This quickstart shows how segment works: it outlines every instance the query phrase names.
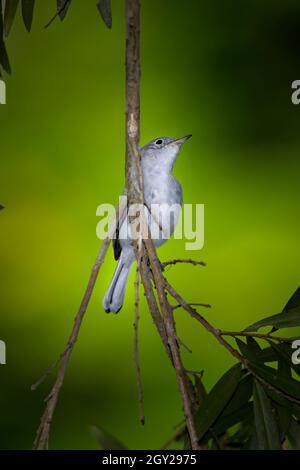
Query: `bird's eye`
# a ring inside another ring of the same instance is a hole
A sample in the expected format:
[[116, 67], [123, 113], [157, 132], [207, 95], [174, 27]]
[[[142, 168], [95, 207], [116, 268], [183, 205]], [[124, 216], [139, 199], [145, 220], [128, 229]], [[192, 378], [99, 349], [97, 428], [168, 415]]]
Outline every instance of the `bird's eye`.
[[162, 144], [162, 140], [160, 139], [159, 138], [156, 142], [157, 146], [158, 145]]

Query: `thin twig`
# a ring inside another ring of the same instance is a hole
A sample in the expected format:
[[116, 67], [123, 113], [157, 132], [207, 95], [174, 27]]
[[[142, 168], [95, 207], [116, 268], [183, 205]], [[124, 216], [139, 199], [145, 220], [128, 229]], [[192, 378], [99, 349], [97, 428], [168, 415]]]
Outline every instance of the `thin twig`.
[[140, 421], [143, 426], [145, 422], [144, 403], [143, 390], [141, 375], [139, 356], [138, 334], [139, 330], [139, 321], [140, 317], [139, 304], [139, 271], [137, 266], [136, 272], [136, 276], [134, 285], [135, 289], [135, 310], [134, 333], [134, 363], [136, 374], [137, 385], [138, 395], [139, 411]]
[[276, 341], [286, 343], [292, 343], [294, 340], [299, 339], [298, 337], [288, 338], [283, 337], [275, 336], [271, 334], [264, 334], [252, 332], [236, 331], [220, 331], [220, 335], [222, 336], [241, 337], [253, 337], [261, 339], [268, 341]]
[[191, 264], [195, 266], [199, 265], [202, 266], [206, 266], [206, 263], [203, 261], [198, 261], [191, 259], [175, 259], [171, 260], [161, 263], [163, 269], [168, 266], [174, 265], [180, 263]]
[[187, 352], [192, 353], [192, 350], [179, 338], [176, 334], [176, 339], [181, 346], [185, 349], [186, 349]]
[[[206, 308], [211, 308], [211, 305], [210, 304], [200, 303], [194, 303], [189, 302], [188, 305], [192, 306], [190, 307], [200, 306]], [[182, 305], [178, 304], [173, 306], [172, 307], [173, 311], [177, 309], [182, 308]]]
[[[77, 340], [81, 325], [91, 297], [98, 275], [100, 269], [102, 265], [111, 240], [114, 235], [116, 226], [116, 221], [115, 219], [110, 228], [108, 236], [104, 239], [91, 272], [90, 278], [79, 309], [74, 321], [74, 324], [65, 349], [60, 358], [58, 371], [56, 380], [49, 394], [46, 399], [46, 407], [40, 421], [40, 425], [37, 432], [33, 447], [34, 449], [43, 450], [48, 449], [50, 428], [61, 388], [63, 384], [67, 367], [69, 361], [75, 344]], [[119, 207], [117, 211], [116, 219], [121, 216], [126, 207], [124, 200], [121, 200]]]

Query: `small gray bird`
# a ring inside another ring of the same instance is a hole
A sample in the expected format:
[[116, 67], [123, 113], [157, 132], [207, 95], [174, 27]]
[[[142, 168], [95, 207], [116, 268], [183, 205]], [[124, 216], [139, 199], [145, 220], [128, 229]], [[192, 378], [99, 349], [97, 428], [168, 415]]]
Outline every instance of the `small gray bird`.
[[[182, 144], [192, 136], [188, 135], [179, 139], [167, 137], [158, 138], [145, 145], [140, 151], [144, 183], [144, 202], [145, 206], [144, 211], [151, 235], [155, 245], [157, 247], [164, 243], [173, 233], [179, 217], [182, 204], [182, 190], [180, 184], [175, 178], [172, 173], [173, 168]], [[128, 279], [132, 265], [135, 259], [135, 255], [130, 236], [130, 226], [127, 215], [117, 231], [117, 236], [114, 242], [114, 250], [115, 258], [118, 262], [112, 280], [103, 300], [103, 307], [107, 313], [111, 312], [118, 313], [123, 304]]]

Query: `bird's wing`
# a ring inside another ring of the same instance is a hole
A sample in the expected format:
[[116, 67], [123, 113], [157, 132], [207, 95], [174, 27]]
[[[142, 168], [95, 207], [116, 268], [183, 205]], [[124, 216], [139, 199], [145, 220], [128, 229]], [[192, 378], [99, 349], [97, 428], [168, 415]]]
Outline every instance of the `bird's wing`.
[[[114, 257], [117, 261], [120, 257], [122, 249], [120, 242], [119, 235], [120, 229], [126, 218], [127, 217], [128, 209], [123, 212], [123, 214], [118, 219], [116, 222], [116, 229], [115, 236], [112, 241], [113, 248], [114, 252]], [[125, 187], [123, 193], [122, 197], [127, 195], [126, 194], [126, 189]]]

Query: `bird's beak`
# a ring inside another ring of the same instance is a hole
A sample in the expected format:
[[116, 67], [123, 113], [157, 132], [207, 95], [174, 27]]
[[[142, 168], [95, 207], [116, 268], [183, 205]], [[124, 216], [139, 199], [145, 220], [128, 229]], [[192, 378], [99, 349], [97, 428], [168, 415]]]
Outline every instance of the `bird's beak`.
[[181, 138], [177, 139], [176, 139], [171, 143], [174, 143], [178, 145], [182, 145], [184, 143], [193, 136], [190, 134], [188, 135], [187, 135]]

